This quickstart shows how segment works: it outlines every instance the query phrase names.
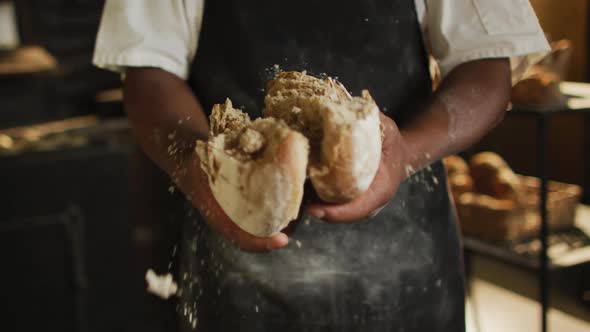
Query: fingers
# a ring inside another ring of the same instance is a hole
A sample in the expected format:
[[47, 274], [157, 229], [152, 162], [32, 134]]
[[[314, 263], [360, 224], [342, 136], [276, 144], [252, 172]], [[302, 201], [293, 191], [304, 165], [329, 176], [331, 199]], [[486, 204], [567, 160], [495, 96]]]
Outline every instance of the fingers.
[[400, 133], [398, 128], [395, 122], [390, 118], [384, 114], [380, 112], [380, 119], [384, 134], [382, 145], [383, 152], [387, 152], [389, 148], [396, 144], [396, 141], [399, 140]]
[[380, 120], [381, 124], [383, 127], [385, 132], [388, 133], [392, 131], [393, 130], [397, 130], [397, 126], [393, 120], [382, 112], [380, 112], [379, 117], [380, 115]]
[[355, 210], [354, 207], [358, 205], [351, 203], [343, 205], [336, 205], [332, 206], [326, 205], [315, 205], [310, 206], [308, 210], [310, 215], [322, 220], [330, 223], [343, 224], [352, 223], [359, 220], [364, 219], [368, 215], [368, 211], [364, 209], [360, 210]]
[[383, 203], [375, 203], [383, 200], [373, 191], [371, 192], [367, 192], [362, 196], [349, 203], [339, 205], [317, 204], [310, 205], [308, 209], [308, 213], [313, 216], [324, 221], [334, 223], [351, 223], [365, 218], [380, 207]]
[[282, 248], [287, 245], [289, 241], [286, 234], [280, 233], [268, 238], [257, 237], [246, 232], [237, 226], [224, 212], [215, 199], [206, 182], [201, 182], [199, 189], [199, 195], [193, 199], [193, 203], [205, 218], [209, 226], [216, 232], [236, 246], [245, 251], [256, 252], [266, 252]]
[[220, 231], [221, 234], [233, 244], [240, 248], [242, 250], [252, 252], [267, 252], [279, 249], [287, 245], [289, 241], [287, 236], [283, 233], [279, 233], [271, 237], [267, 238], [256, 237], [240, 229], [232, 223], [232, 225], [224, 230]]
[[217, 232], [233, 244], [243, 250], [253, 252], [266, 252], [282, 248], [288, 244], [288, 237], [284, 233], [280, 233], [268, 238], [258, 237], [246, 232], [237, 226], [223, 211], [217, 204], [216, 202], [211, 202], [209, 206], [209, 211], [215, 211], [205, 216], [210, 226]]
[[[206, 214], [205, 217], [210, 227], [234, 245], [245, 251], [256, 252], [266, 252], [282, 248], [288, 244], [288, 238], [284, 233], [280, 233], [268, 238], [258, 237], [246, 232], [240, 228], [230, 219], [225, 214], [221, 209], [218, 210], [214, 208], [217, 212]], [[209, 212], [213, 209], [210, 207]]]
[[396, 185], [384, 168], [380, 167], [376, 176], [368, 190], [356, 199], [348, 203], [342, 204], [333, 204], [317, 203], [311, 204], [308, 208], [308, 213], [316, 218], [333, 223], [351, 223], [365, 218], [378, 209], [385, 205], [391, 198], [395, 191]]

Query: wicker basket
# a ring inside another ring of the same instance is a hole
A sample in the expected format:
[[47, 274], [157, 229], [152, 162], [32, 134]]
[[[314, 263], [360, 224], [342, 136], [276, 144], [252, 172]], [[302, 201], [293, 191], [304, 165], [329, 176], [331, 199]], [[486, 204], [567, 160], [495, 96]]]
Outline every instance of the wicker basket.
[[[494, 209], [475, 204], [462, 204], [457, 201], [457, 209], [463, 234], [473, 236], [486, 240], [499, 241], [511, 241], [536, 236], [540, 229], [540, 215], [539, 211], [540, 191], [540, 182], [539, 178], [520, 176], [522, 185], [519, 189], [521, 198], [513, 208], [502, 208]], [[548, 223], [551, 230], [571, 227], [574, 223], [576, 209], [582, 193], [582, 189], [576, 185], [562, 183], [551, 180], [548, 185], [548, 198], [547, 203]]]

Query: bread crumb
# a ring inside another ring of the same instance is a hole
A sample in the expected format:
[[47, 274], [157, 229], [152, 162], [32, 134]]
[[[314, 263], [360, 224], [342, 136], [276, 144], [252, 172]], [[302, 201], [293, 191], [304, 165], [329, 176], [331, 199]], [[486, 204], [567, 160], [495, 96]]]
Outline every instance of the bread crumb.
[[176, 294], [178, 290], [178, 286], [173, 280], [172, 275], [169, 273], [163, 276], [159, 276], [150, 268], [146, 273], [145, 279], [148, 285], [147, 291], [163, 299], [168, 299], [172, 296]]
[[251, 122], [248, 114], [234, 108], [230, 99], [228, 97], [224, 104], [218, 104], [214, 105], [210, 117], [210, 133], [212, 137], [222, 133], [227, 133], [231, 131], [238, 131], [249, 126]]
[[411, 176], [416, 172], [414, 168], [410, 165], [406, 165], [405, 168], [406, 176]]
[[263, 137], [261, 133], [257, 131], [250, 128], [247, 128], [242, 134], [239, 139], [239, 145], [242, 151], [249, 154], [257, 152], [263, 147], [265, 142]]

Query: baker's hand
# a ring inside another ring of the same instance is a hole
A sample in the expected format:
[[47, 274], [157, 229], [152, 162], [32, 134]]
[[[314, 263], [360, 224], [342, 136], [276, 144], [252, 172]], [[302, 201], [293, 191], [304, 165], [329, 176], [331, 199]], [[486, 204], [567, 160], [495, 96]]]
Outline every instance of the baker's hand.
[[349, 223], [373, 216], [393, 198], [397, 190], [399, 185], [407, 176], [406, 164], [407, 154], [407, 150], [399, 129], [393, 120], [381, 113], [380, 119], [383, 126], [384, 134], [380, 164], [378, 170], [374, 179], [367, 191], [353, 201], [343, 204], [313, 203], [308, 208], [308, 213], [313, 216], [328, 222], [337, 223]]
[[181, 187], [185, 188], [184, 192], [186, 193], [193, 206], [197, 208], [205, 219], [208, 225], [214, 230], [241, 249], [245, 251], [258, 252], [263, 252], [275, 250], [283, 247], [288, 244], [288, 239], [287, 235], [280, 233], [268, 238], [263, 238], [254, 236], [246, 232], [240, 228], [227, 216], [214, 197], [210, 189], [208, 180], [205, 174], [200, 167], [197, 159], [195, 156], [194, 160], [187, 161], [191, 164], [187, 167], [188, 173], [185, 182]]

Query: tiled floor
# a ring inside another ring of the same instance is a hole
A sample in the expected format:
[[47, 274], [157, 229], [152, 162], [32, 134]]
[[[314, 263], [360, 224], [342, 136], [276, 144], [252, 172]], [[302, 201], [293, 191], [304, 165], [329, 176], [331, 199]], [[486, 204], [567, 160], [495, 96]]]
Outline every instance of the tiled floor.
[[[540, 331], [540, 305], [534, 300], [537, 290], [535, 276], [531, 273], [491, 260], [475, 256], [472, 260], [471, 295], [467, 302], [467, 332], [533, 332]], [[584, 306], [571, 296], [554, 289], [551, 293], [551, 302], [554, 306], [549, 313], [549, 332], [590, 332], [590, 308]]]

